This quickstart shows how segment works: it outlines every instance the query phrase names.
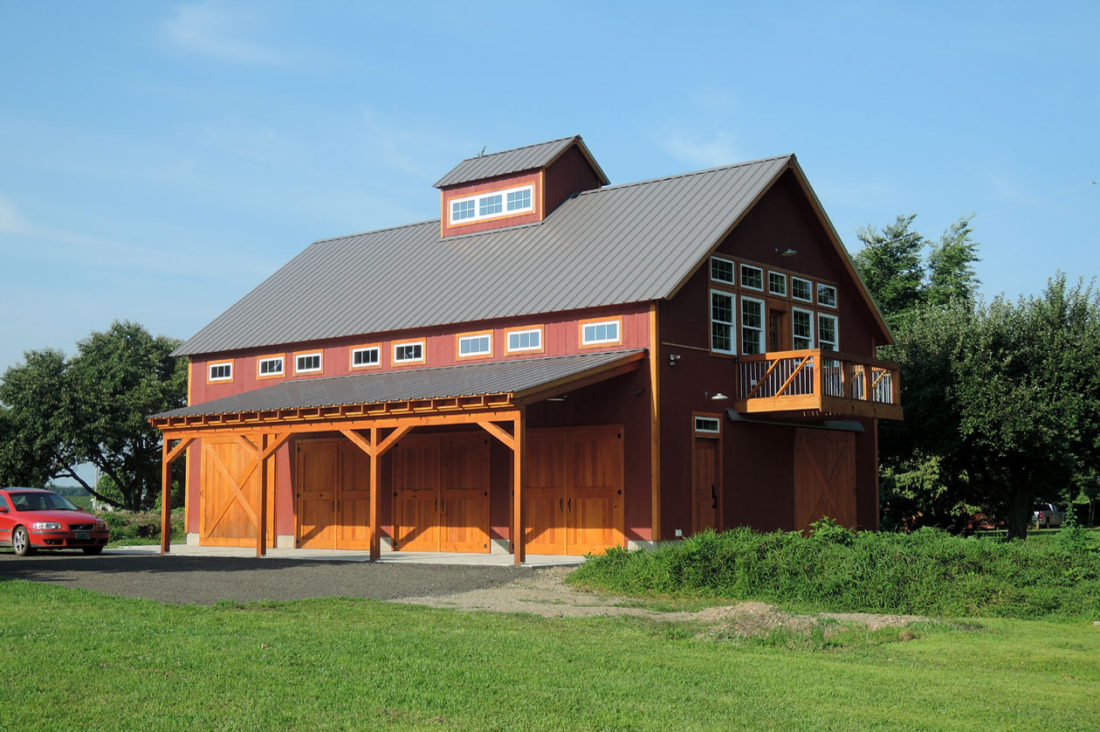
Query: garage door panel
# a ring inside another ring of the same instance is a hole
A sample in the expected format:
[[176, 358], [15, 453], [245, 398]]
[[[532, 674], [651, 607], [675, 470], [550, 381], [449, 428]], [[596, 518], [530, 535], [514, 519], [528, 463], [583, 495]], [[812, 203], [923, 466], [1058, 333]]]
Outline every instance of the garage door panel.
[[340, 464], [341, 440], [336, 439], [304, 440], [298, 443], [296, 467], [297, 479], [296, 502], [298, 535], [296, 544], [300, 547], [335, 549], [337, 534], [335, 522], [336, 493], [340, 480]]
[[843, 525], [854, 528], [856, 524], [856, 508], [855, 435], [849, 432], [803, 429], [796, 430], [794, 453], [795, 525], [802, 530], [826, 515]]
[[219, 546], [254, 546], [256, 542], [256, 526], [253, 516], [259, 503], [259, 471], [255, 469], [247, 482], [239, 490], [235, 484], [242, 477], [253, 461], [253, 456], [235, 439], [204, 438], [202, 445], [202, 462], [201, 483], [202, 511], [200, 517], [200, 544]]
[[564, 437], [557, 429], [551, 432], [532, 430], [528, 435], [526, 472], [527, 484], [524, 494], [527, 532], [525, 537], [527, 553], [557, 555], [566, 553], [565, 520], [564, 451], [565, 447]]

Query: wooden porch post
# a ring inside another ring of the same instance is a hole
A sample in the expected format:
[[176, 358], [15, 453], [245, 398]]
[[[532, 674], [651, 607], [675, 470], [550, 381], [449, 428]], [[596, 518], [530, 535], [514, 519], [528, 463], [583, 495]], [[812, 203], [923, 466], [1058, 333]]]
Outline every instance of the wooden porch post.
[[370, 526], [369, 531], [369, 560], [374, 561], [380, 559], [380, 528], [379, 524], [381, 512], [380, 470], [380, 456], [377, 449], [378, 445], [379, 429], [373, 426], [369, 431], [369, 443], [372, 449], [369, 455], [370, 472], [369, 501]]
[[256, 557], [262, 557], [266, 556], [267, 505], [268, 499], [267, 494], [268, 462], [266, 454], [267, 434], [259, 433], [259, 452], [258, 459], [260, 463], [260, 487], [259, 518], [257, 536]]
[[526, 413], [525, 406], [520, 406], [514, 419], [513, 440], [513, 514], [512, 529], [514, 533], [512, 544], [514, 557], [514, 565], [519, 566], [525, 562], [525, 531], [524, 490], [526, 475], [525, 467], [526, 457], [525, 453], [526, 441]]
[[162, 504], [161, 513], [161, 554], [166, 554], [170, 552], [171, 527], [171, 482], [170, 469], [171, 463], [169, 457], [170, 453], [169, 438], [165, 435], [162, 439], [162, 493], [161, 500]]

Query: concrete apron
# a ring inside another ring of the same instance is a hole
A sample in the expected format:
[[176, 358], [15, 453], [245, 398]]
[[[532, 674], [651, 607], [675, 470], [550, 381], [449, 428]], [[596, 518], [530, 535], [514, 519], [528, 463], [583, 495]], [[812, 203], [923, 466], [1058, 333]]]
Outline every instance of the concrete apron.
[[[490, 566], [513, 566], [513, 558], [511, 554], [395, 551], [383, 551], [378, 562], [388, 564], [416, 564]], [[366, 551], [268, 548], [265, 557], [285, 559], [331, 561], [368, 562], [370, 554]], [[181, 544], [172, 544], [169, 556], [255, 558], [257, 551], [253, 548], [197, 546]], [[585, 562], [584, 556], [548, 555], [528, 555], [523, 566], [532, 567], [575, 566]], [[103, 555], [151, 555], [160, 553], [159, 545], [111, 547], [104, 549]]]

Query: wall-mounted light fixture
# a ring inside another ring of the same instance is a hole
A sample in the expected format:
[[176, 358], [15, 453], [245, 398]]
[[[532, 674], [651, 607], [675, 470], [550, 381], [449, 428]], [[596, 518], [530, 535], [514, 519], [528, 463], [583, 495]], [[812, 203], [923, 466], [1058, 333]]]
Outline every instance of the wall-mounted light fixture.
[[789, 257], [794, 256], [798, 254], [798, 250], [788, 247], [788, 248], [781, 250], [777, 248], [773, 251], [783, 257]]
[[671, 353], [668, 356], [668, 362], [669, 366], [675, 366], [677, 362], [681, 359], [681, 354]]
[[704, 397], [711, 400], [717, 401], [728, 400], [728, 396], [721, 392], [714, 392], [704, 391]]
[[564, 394], [560, 395], [547, 398], [547, 401], [552, 402], [564, 402], [567, 398], [568, 394]]

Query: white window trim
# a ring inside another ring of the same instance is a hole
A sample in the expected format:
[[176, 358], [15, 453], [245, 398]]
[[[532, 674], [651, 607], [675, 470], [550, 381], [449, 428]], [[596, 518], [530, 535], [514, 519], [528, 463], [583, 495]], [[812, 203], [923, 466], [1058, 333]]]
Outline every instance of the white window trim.
[[797, 336], [794, 329], [794, 318], [793, 313], [805, 313], [808, 317], [810, 330], [809, 337], [809, 345], [805, 348], [813, 349], [815, 346], [815, 323], [816, 315], [814, 311], [802, 308], [792, 307], [791, 331], [792, 343], [792, 348], [799, 350], [794, 344], [794, 340]]
[[[763, 267], [742, 262], [738, 265], [737, 274], [738, 286], [750, 290], [763, 292], [767, 284], [765, 271]], [[761, 287], [755, 287], [745, 284], [742, 275], [745, 268], [756, 270], [760, 273]]]
[[[481, 192], [476, 194], [450, 199], [448, 203], [448, 220], [450, 226], [461, 225], [532, 212], [534, 208], [535, 197], [533, 183], [499, 190]], [[522, 191], [527, 190], [530, 195], [530, 203], [526, 208], [508, 209], [507, 204], [508, 194]], [[482, 215], [480, 211], [481, 207], [481, 199], [499, 195], [503, 198], [501, 212]], [[474, 201], [474, 216], [458, 219], [454, 218], [455, 204]]]
[[[769, 270], [766, 274], [767, 282], [767, 290], [769, 294], [778, 297], [789, 297], [788, 280], [788, 276], [781, 272], [777, 272]], [[772, 289], [771, 276], [777, 276], [783, 279], [783, 292], [776, 292]]]
[[[418, 341], [410, 341], [394, 343], [392, 351], [393, 361], [394, 364], [402, 364], [423, 363], [425, 360], [425, 343], [422, 339]], [[399, 358], [397, 349], [409, 346], [419, 346], [420, 350], [420, 356], [416, 358]]]
[[[708, 272], [710, 281], [736, 286], [739, 273], [738, 265], [732, 260], [718, 256], [712, 256], [708, 265]], [[713, 268], [713, 262], [717, 260], [729, 264], [731, 273], [731, 280], [725, 280], [714, 277]]]
[[[294, 354], [295, 374], [319, 373], [323, 371], [323, 352], [307, 352]], [[318, 364], [316, 368], [299, 368], [299, 363], [300, 359], [314, 357], [315, 355], [318, 360]]]
[[833, 309], [837, 309], [838, 294], [836, 285], [831, 285], [824, 283], [818, 283], [818, 287], [825, 287], [831, 289], [833, 293], [833, 298], [834, 302], [831, 304], [822, 302], [819, 297], [820, 293], [819, 291], [815, 289], [815, 297], [818, 306], [827, 307]]
[[765, 345], [765, 331], [767, 312], [765, 301], [759, 298], [744, 296], [740, 296], [741, 306], [738, 311], [739, 319], [739, 324], [738, 333], [742, 354], [748, 354], [747, 349], [744, 348], [744, 331], [746, 327], [744, 324], [744, 302], [753, 302], [758, 304], [760, 308], [760, 318], [761, 322], [759, 328], [750, 328], [758, 332], [757, 346], [758, 350], [754, 352], [760, 354], [766, 352]]
[[[208, 364], [208, 375], [207, 380], [210, 382], [229, 382], [233, 380], [233, 363], [231, 362], [218, 362]], [[213, 376], [213, 370], [218, 367], [228, 367], [228, 374], [225, 376], [221, 376], [217, 377]]]
[[[257, 364], [257, 375], [261, 378], [266, 378], [285, 375], [285, 360], [283, 356], [260, 358]], [[263, 372], [263, 366], [266, 363], [271, 363], [278, 362], [279, 366], [278, 371], [273, 371]]]
[[[511, 330], [506, 332], [506, 352], [511, 353], [537, 351], [543, 350], [542, 339], [542, 328], [530, 328], [528, 329]], [[511, 348], [511, 339], [513, 335], [521, 336], [526, 334], [536, 334], [538, 339], [538, 344], [533, 346]]]
[[[739, 339], [737, 335], [737, 328], [738, 310], [736, 294], [728, 291], [711, 289], [708, 301], [710, 328], [708, 339], [710, 350], [715, 353], [729, 354], [733, 355], [737, 353]], [[714, 317], [714, 309], [713, 300], [715, 293], [730, 298], [730, 307], [731, 321], [716, 321]], [[716, 322], [729, 328], [730, 350], [714, 348], [713, 327]]]
[[[721, 435], [721, 418], [708, 416], [693, 415], [693, 431], [695, 434], [716, 435]], [[713, 428], [700, 426], [700, 421], [714, 424]]]
[[[621, 322], [617, 319], [584, 322], [581, 327], [582, 337], [582, 345], [618, 344], [621, 340]], [[615, 331], [614, 337], [609, 337], [601, 339], [589, 339], [587, 333], [588, 329], [597, 327], [602, 325], [613, 326]]]
[[[459, 337], [458, 340], [458, 358], [467, 358], [491, 356], [493, 351], [492, 346], [492, 333], [478, 333]], [[467, 353], [462, 352], [462, 343], [481, 341], [479, 340], [486, 339], [487, 348], [484, 350], [471, 351]]]
[[[365, 347], [353, 348], [351, 352], [351, 368], [372, 368], [381, 366], [381, 350], [379, 346], [367, 346]], [[368, 352], [373, 350], [376, 354], [375, 361], [370, 363], [356, 363], [355, 355], [358, 353]]]
[[[833, 321], [833, 330], [835, 340], [830, 350], [839, 351], [839, 327], [838, 318], [836, 315], [824, 313], [817, 313], [817, 319], [828, 319]], [[817, 341], [818, 347], [824, 347], [821, 341], [820, 332], [820, 326], [817, 329]]]
[[[812, 280], [792, 275], [791, 278], [791, 298], [796, 301], [808, 303], [812, 304], [815, 296], [815, 287]], [[794, 294], [794, 281], [797, 280], [806, 284], [809, 294], [809, 298], [803, 298], [799, 297]]]

